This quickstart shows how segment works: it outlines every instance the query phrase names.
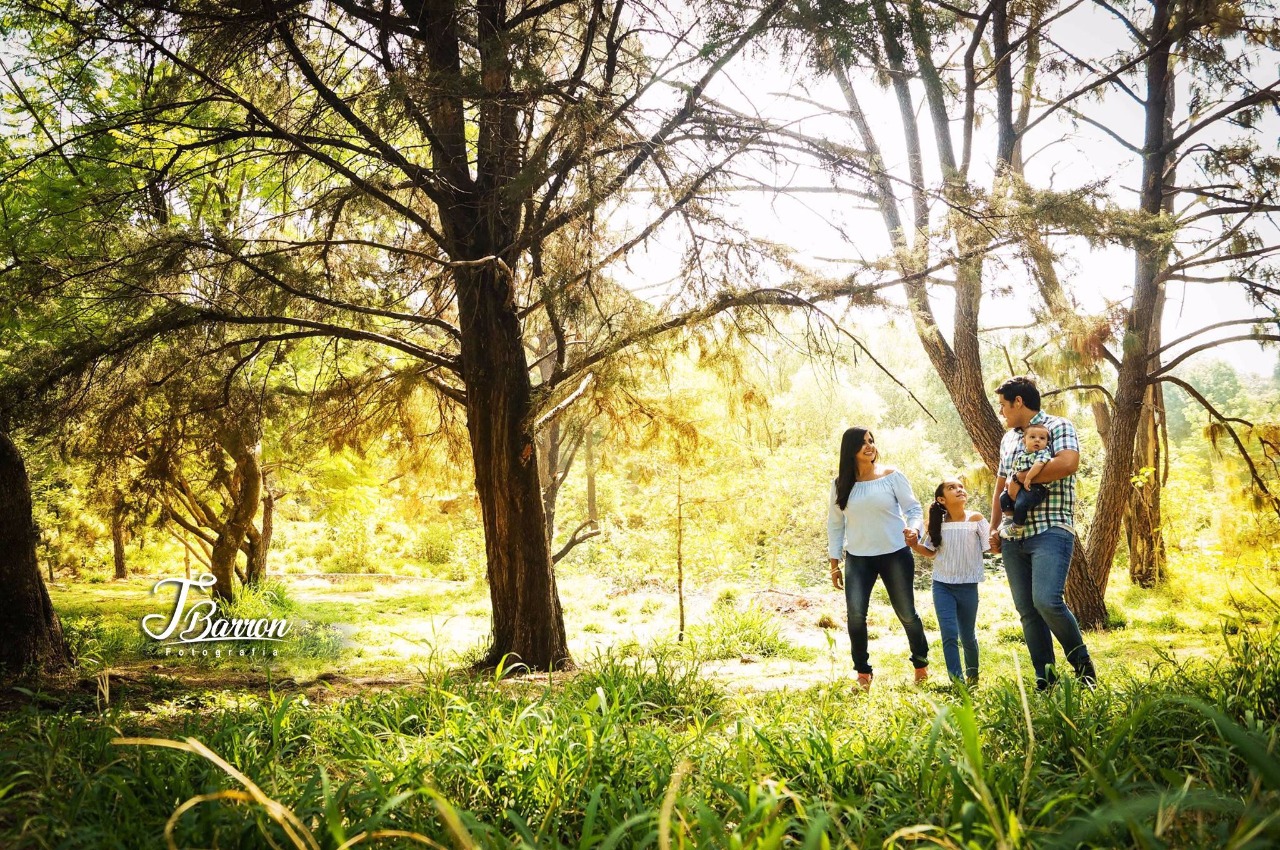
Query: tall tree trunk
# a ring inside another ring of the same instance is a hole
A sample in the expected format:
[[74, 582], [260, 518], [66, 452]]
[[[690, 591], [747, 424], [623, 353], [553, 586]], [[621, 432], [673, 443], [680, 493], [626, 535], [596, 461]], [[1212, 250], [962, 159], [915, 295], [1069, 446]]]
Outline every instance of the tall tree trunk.
[[588, 423], [584, 436], [585, 446], [585, 463], [587, 511], [589, 520], [594, 527], [598, 527], [598, 513], [596, 493], [596, 472], [594, 452], [594, 434], [593, 427]]
[[517, 661], [535, 670], [564, 669], [572, 665], [552, 566], [533, 429], [530, 419], [532, 388], [511, 293], [512, 284], [506, 272], [493, 263], [457, 270], [462, 357], [466, 388], [467, 425], [474, 462], [485, 540], [493, 615], [492, 644], [482, 663], [489, 666]]
[[0, 667], [14, 674], [33, 669], [51, 672], [71, 665], [72, 657], [39, 571], [36, 555], [36, 531], [33, 519], [30, 487], [22, 457], [6, 433], [0, 430]]
[[235, 569], [237, 554], [241, 550], [248, 528], [257, 512], [261, 495], [260, 446], [256, 440], [249, 437], [237, 426], [229, 426], [220, 433], [219, 438], [221, 444], [235, 462], [236, 467], [230, 492], [234, 495], [230, 512], [219, 531], [212, 549], [210, 568], [217, 581], [213, 590], [214, 597], [227, 602], [235, 601]]
[[111, 525], [113, 549], [114, 573], [114, 579], [128, 579], [128, 572], [125, 557], [125, 547], [126, 543], [124, 523], [125, 505], [123, 498], [118, 493], [111, 514]]
[[[1167, 554], [1163, 532], [1161, 505], [1162, 490], [1167, 477], [1167, 459], [1162, 450], [1164, 430], [1166, 426], [1163, 390], [1161, 383], [1153, 383], [1147, 388], [1135, 442], [1132, 476], [1142, 483], [1131, 490], [1126, 519], [1126, 530], [1129, 553], [1131, 582], [1144, 587], [1153, 587], [1165, 581], [1167, 569]], [[1148, 368], [1152, 368], [1163, 341], [1162, 330], [1166, 293], [1163, 278], [1154, 282], [1155, 300], [1147, 330], [1146, 350], [1148, 357]], [[1164, 188], [1176, 184], [1176, 156], [1165, 159], [1165, 169], [1160, 184], [1161, 211], [1173, 215], [1176, 192]], [[1175, 72], [1170, 68], [1167, 81], [1162, 141], [1173, 136], [1173, 113], [1176, 95]], [[1168, 247], [1152, 246], [1153, 264], [1162, 276], [1168, 264]]]
[[262, 516], [260, 530], [254, 529], [252, 523], [247, 531], [248, 545], [246, 549], [246, 585], [257, 586], [265, 579], [267, 571], [267, 561], [273, 533], [274, 494], [263, 484], [261, 502]]
[[[918, 336], [984, 463], [994, 472], [998, 462], [998, 447], [1003, 430], [993, 409], [982, 377], [977, 328], [981, 291], [982, 260], [976, 259], [960, 263], [957, 269], [954, 350], [942, 334], [929, 301], [925, 282], [918, 279], [905, 286]], [[905, 69], [902, 46], [896, 40], [885, 3], [874, 4], [890, 66], [911, 163], [913, 188], [912, 234], [927, 226], [927, 202], [923, 195], [924, 180], [921, 163], [919, 131]], [[903, 256], [910, 254], [911, 246], [877, 138], [845, 70], [838, 67], [836, 77], [846, 101], [848, 112], [862, 139], [875, 180], [876, 201], [890, 239]], [[961, 191], [947, 126], [936, 117], [941, 110], [935, 107], [935, 135], [944, 172], [948, 174], [948, 191]], [[941, 84], [935, 72], [926, 76], [926, 91], [931, 102], [941, 104]], [[920, 271], [920, 268], [901, 268], [905, 276]], [[918, 58], [928, 53], [917, 49]], [[962, 251], [969, 243], [960, 240]], [[927, 267], [927, 258], [919, 264]]]
[[[1163, 298], [1163, 273], [1168, 251], [1158, 238], [1141, 240], [1137, 243], [1133, 297], [1125, 323], [1115, 405], [1098, 499], [1088, 541], [1088, 564], [1093, 586], [1104, 594], [1132, 487], [1134, 452], [1149, 387], [1148, 331], [1159, 320]], [[1173, 9], [1170, 0], [1155, 0], [1150, 35], [1151, 46], [1146, 63], [1146, 106], [1140, 210], [1153, 219], [1166, 208], [1166, 180], [1172, 152], [1166, 149], [1172, 77], [1170, 23]]]
[[1167, 557], [1161, 519], [1161, 499], [1165, 470], [1160, 431], [1163, 426], [1164, 409], [1162, 387], [1154, 383], [1147, 391], [1136, 437], [1133, 462], [1134, 476], [1137, 480], [1131, 489], [1126, 518], [1126, 537], [1129, 554], [1130, 579], [1135, 584], [1149, 588], [1157, 586], [1166, 579]]

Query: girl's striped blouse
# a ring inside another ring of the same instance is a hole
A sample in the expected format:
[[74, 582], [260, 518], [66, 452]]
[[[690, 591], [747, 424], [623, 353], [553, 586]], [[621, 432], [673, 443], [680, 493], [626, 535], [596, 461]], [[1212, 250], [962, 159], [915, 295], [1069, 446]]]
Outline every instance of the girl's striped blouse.
[[983, 580], [983, 566], [982, 553], [990, 549], [989, 538], [990, 525], [986, 518], [972, 521], [942, 523], [942, 547], [936, 548], [926, 532], [921, 542], [926, 547], [937, 552], [933, 562], [933, 580], [949, 584], [975, 583]]

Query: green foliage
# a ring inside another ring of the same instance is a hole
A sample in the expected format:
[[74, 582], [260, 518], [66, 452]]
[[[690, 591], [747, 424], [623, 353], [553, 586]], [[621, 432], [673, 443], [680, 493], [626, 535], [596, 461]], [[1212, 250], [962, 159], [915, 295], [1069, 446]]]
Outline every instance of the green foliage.
[[121, 658], [139, 658], [151, 653], [153, 644], [142, 632], [138, 621], [116, 614], [96, 615], [65, 617], [61, 618], [62, 629], [77, 662], [89, 671], [107, 665]]
[[741, 658], [750, 656], [791, 658], [803, 661], [812, 660], [816, 655], [810, 648], [796, 645], [783, 634], [782, 623], [777, 615], [753, 603], [740, 610], [731, 601], [714, 605], [708, 622], [690, 627], [688, 633], [693, 653], [698, 657], [710, 660]]
[[415, 538], [412, 554], [426, 563], [440, 565], [449, 564], [455, 557], [456, 546], [454, 535], [449, 526], [439, 523], [427, 524], [419, 530]]
[[287, 618], [296, 613], [298, 607], [292, 596], [288, 585], [278, 580], [268, 580], [257, 586], [244, 588], [233, 603], [222, 605], [220, 612], [222, 616], [229, 618], [249, 619], [272, 618]]
[[[508, 684], [429, 671], [421, 686], [316, 704], [296, 695], [224, 695], [193, 691], [157, 699], [148, 714], [29, 708], [0, 716], [0, 763], [8, 780], [0, 789], [0, 840], [21, 847], [152, 847], [174, 808], [196, 795], [241, 787], [222, 768], [192, 752], [111, 744], [118, 736], [196, 738], [296, 815], [323, 848], [334, 848], [363, 830], [410, 830], [448, 847], [464, 834], [472, 846], [594, 848], [656, 843], [662, 833], [679, 846], [763, 848], [779, 845], [903, 847], [921, 838], [945, 846], [1218, 846], [1241, 849], [1280, 841], [1280, 759], [1275, 755], [1280, 716], [1280, 627], [1267, 623], [1232, 635], [1219, 662], [1163, 663], [1130, 678], [1119, 671], [1091, 693], [1066, 680], [1046, 696], [1028, 692], [1009, 680], [988, 680], [975, 694], [877, 689], [864, 696], [845, 680], [803, 690], [729, 698], [686, 659], [666, 652], [596, 656], [574, 677], [549, 684], [537, 678]], [[285, 841], [274, 820], [257, 810], [208, 800], [177, 820], [178, 846], [255, 846], [267, 840]]]

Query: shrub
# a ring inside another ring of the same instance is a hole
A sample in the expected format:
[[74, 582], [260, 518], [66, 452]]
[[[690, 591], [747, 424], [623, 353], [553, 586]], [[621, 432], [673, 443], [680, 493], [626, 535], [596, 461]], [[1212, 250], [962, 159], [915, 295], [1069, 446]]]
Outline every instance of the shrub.
[[797, 660], [812, 660], [816, 655], [811, 648], [795, 645], [782, 634], [782, 621], [776, 615], [753, 604], [740, 612], [726, 604], [716, 604], [707, 623], [691, 627], [687, 632], [698, 656], [708, 660], [738, 658], [749, 655], [791, 658]]

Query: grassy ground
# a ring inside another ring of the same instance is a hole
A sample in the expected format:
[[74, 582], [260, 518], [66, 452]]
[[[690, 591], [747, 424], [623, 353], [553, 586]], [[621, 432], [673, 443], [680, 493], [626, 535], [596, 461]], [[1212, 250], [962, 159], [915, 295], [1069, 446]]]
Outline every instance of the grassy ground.
[[[487, 590], [478, 582], [292, 578], [238, 604], [241, 616], [286, 616], [297, 629], [276, 660], [165, 657], [137, 626], [143, 615], [169, 612], [169, 601], [148, 595], [154, 578], [52, 588], [55, 604], [84, 663], [73, 677], [7, 688], [0, 704], [0, 847], [162, 847], [168, 821], [177, 846], [228, 847], [464, 846], [497, 847], [707, 847], [1030, 846], [1265, 847], [1280, 844], [1280, 639], [1275, 574], [1268, 563], [1200, 569], [1189, 557], [1162, 591], [1144, 591], [1117, 577], [1108, 593], [1114, 629], [1088, 637], [1104, 681], [1093, 693], [1065, 683], [1049, 695], [1028, 694], [1025, 653], [1003, 576], [993, 571], [983, 586], [980, 625], [984, 682], [972, 695], [942, 685], [911, 688], [905, 641], [881, 590], [873, 604], [871, 653], [878, 679], [869, 696], [852, 687], [841, 594], [819, 584], [783, 588], [705, 583], [687, 596], [688, 640], [678, 644], [675, 593], [661, 584], [620, 587], [600, 577], [565, 575], [560, 582], [570, 640], [580, 673], [505, 680], [457, 672], [482, 644], [488, 617]], [[942, 669], [928, 591], [917, 594]]]
[[[142, 617], [171, 611], [172, 588], [150, 594], [159, 575], [92, 584], [54, 583], [50, 594], [79, 656], [93, 676], [105, 669], [125, 676], [140, 671], [206, 680], [211, 672], [252, 672], [305, 681], [327, 674], [413, 681], [426, 666], [463, 666], [485, 646], [491, 608], [484, 582], [361, 576], [284, 576], [273, 580], [264, 593], [246, 596], [234, 613], [239, 616], [280, 616], [290, 620], [292, 632], [273, 658], [179, 657], [142, 634]], [[826, 584], [800, 584], [783, 588], [710, 581], [687, 587], [685, 650], [706, 663], [706, 669], [733, 687], [760, 690], [829, 682], [851, 673], [843, 594]], [[1122, 572], [1113, 577], [1108, 594], [1111, 630], [1087, 636], [1100, 668], [1140, 669], [1163, 659], [1220, 656], [1223, 625], [1265, 621], [1279, 596], [1275, 564], [1215, 564], [1207, 570], [1205, 557], [1186, 556], [1174, 562], [1169, 583], [1155, 591], [1130, 586]], [[559, 579], [571, 651], [580, 662], [608, 650], [627, 652], [676, 642], [680, 622], [676, 590], [659, 582], [620, 585], [606, 577], [568, 574]], [[1026, 661], [1019, 622], [1003, 573], [993, 567], [982, 585], [978, 634], [985, 678], [1013, 677], [1015, 658]], [[907, 644], [882, 587], [876, 587], [869, 618], [870, 650], [880, 683], [904, 682], [910, 677]], [[935, 676], [944, 669], [926, 574], [917, 581], [917, 604], [931, 639]]]

